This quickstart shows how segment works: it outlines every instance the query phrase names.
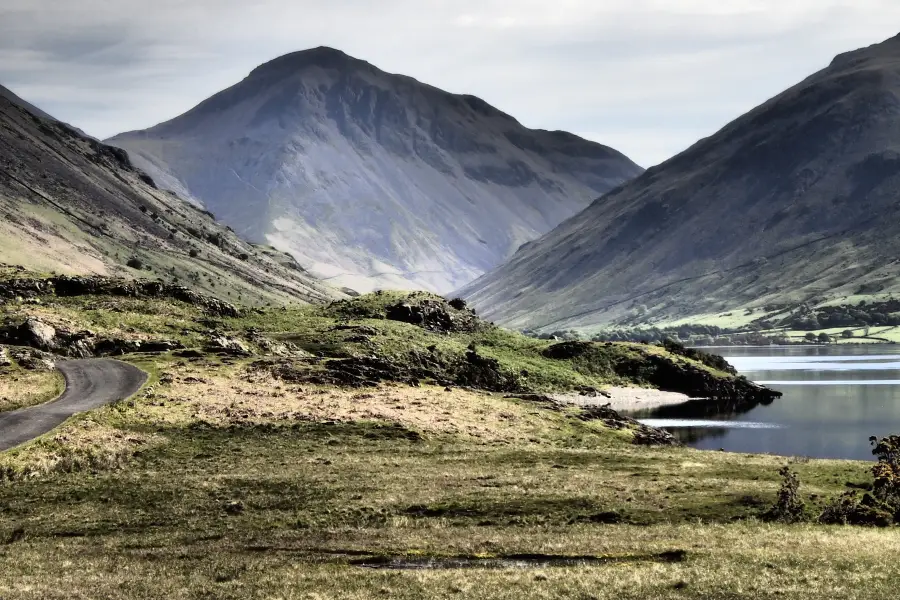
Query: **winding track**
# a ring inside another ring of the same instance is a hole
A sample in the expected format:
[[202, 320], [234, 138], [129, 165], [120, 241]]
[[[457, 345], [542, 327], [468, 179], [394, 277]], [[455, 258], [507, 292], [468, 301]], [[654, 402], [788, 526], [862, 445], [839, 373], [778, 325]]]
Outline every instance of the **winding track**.
[[148, 375], [136, 367], [119, 361], [108, 359], [68, 360], [57, 364], [65, 379], [66, 391], [56, 400], [43, 404], [0, 414], [0, 453], [44, 434], [57, 427], [74, 414], [92, 409], [127, 398], [137, 392], [147, 379]]

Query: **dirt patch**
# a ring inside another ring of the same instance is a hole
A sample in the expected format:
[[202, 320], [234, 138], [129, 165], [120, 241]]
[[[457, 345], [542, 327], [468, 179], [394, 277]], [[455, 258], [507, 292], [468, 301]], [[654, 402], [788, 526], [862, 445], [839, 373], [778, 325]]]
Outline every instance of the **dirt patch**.
[[596, 556], [579, 556], [540, 554], [513, 554], [501, 556], [458, 556], [436, 557], [398, 556], [376, 556], [350, 559], [349, 565], [376, 569], [399, 570], [473, 569], [542, 569], [556, 567], [577, 567], [628, 562], [684, 562], [688, 554], [683, 550], [673, 550], [658, 553]]

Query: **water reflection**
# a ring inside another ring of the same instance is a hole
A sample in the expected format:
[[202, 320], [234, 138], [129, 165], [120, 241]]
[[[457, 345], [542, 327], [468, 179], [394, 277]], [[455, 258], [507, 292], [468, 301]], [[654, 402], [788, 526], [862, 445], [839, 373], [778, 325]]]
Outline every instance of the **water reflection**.
[[665, 427], [684, 442], [696, 448], [833, 458], [872, 459], [868, 437], [900, 433], [900, 348], [893, 346], [823, 346], [819, 347], [727, 348], [716, 349], [749, 378], [783, 392], [784, 397], [775, 401], [756, 404], [697, 401], [643, 412], [635, 416], [651, 424], [663, 418]]

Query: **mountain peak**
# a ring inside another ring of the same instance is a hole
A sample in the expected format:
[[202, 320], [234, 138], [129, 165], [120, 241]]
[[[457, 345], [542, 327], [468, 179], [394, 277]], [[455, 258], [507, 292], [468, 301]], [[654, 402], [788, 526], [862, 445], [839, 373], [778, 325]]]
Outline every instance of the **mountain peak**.
[[311, 67], [317, 67], [327, 69], [345, 70], [349, 68], [372, 67], [369, 63], [353, 57], [340, 50], [324, 46], [290, 53], [267, 62], [253, 70], [251, 75], [278, 73], [289, 71], [295, 71]]

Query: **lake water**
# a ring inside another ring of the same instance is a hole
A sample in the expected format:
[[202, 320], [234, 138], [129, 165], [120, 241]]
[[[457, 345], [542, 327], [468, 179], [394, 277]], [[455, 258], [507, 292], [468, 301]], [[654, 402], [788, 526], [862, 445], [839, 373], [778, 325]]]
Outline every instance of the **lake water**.
[[723, 356], [748, 378], [782, 392], [784, 396], [766, 405], [734, 406], [727, 403], [691, 402], [634, 415], [647, 424], [666, 428], [691, 447], [749, 453], [768, 453], [782, 455], [873, 460], [868, 437], [900, 434], [900, 346], [890, 345], [834, 346], [735, 347], [704, 349]]

